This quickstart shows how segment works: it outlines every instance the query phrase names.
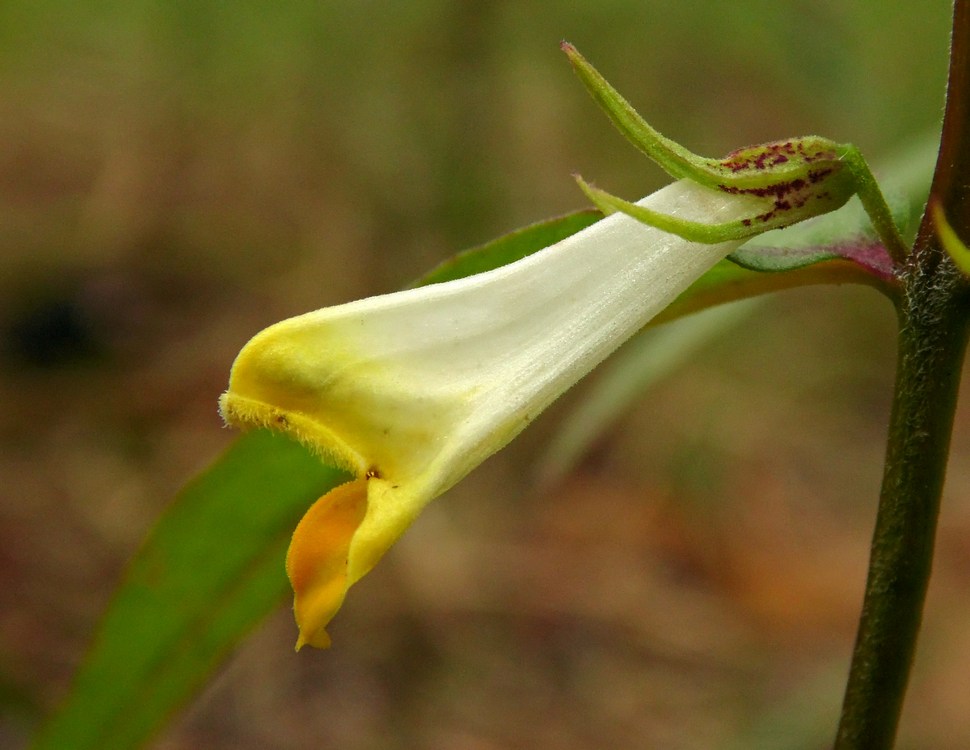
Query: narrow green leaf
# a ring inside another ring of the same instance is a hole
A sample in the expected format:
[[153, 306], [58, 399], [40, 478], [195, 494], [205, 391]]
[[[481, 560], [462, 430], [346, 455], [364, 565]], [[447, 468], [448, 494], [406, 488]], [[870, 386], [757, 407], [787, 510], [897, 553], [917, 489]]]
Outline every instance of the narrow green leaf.
[[140, 746], [200, 687], [205, 677], [255, 623], [283, 601], [289, 590], [283, 571], [285, 551], [295, 523], [315, 499], [347, 478], [295, 443], [261, 430], [244, 435], [204, 473], [189, 484], [168, 508], [128, 568], [65, 704], [36, 740], [34, 750], [116, 750]]
[[[291, 592], [283, 570], [286, 549], [295, 524], [314, 500], [347, 478], [293, 442], [258, 430], [240, 438], [221, 458], [189, 484], [163, 516], [132, 562], [102, 622], [95, 641], [75, 679], [70, 695], [36, 740], [33, 750], [120, 750], [141, 746], [203, 683], [205, 678], [245, 634]], [[456, 256], [417, 281], [415, 286], [459, 278], [510, 263], [577, 232], [601, 218], [599, 212], [588, 210], [541, 222]]]
[[651, 326], [663, 323], [718, 305], [782, 290], [812, 285], [856, 283], [872, 286], [888, 294], [892, 291], [879, 279], [855, 263], [841, 259], [832, 259], [818, 262], [812, 265], [776, 273], [750, 270], [727, 260], [722, 261], [700, 278], [669, 306], [650, 322]]
[[601, 219], [603, 215], [598, 211], [589, 209], [542, 221], [517, 230], [484, 244], [459, 253], [439, 265], [410, 285], [416, 287], [453, 280], [492, 270], [521, 259], [572, 235]]

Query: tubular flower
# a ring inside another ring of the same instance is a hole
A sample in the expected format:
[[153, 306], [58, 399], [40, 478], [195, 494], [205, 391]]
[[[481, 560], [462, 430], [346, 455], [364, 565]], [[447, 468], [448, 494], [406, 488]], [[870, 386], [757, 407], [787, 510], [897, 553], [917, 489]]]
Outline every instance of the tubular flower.
[[[300, 633], [297, 645], [329, 646], [325, 627], [342, 604], [348, 588], [368, 572], [430, 500], [442, 494], [486, 458], [504, 446], [553, 401], [684, 291], [690, 284], [741, 244], [738, 240], [711, 244], [691, 242], [618, 213], [517, 262], [468, 278], [355, 301], [285, 320], [258, 333], [239, 353], [220, 404], [223, 417], [230, 425], [267, 427], [290, 434], [358, 477], [321, 497], [298, 524], [287, 555], [287, 569], [295, 594], [294, 610]], [[670, 185], [640, 202], [651, 210], [691, 222], [720, 223], [752, 215], [753, 198], [710, 189], [685, 180]]]

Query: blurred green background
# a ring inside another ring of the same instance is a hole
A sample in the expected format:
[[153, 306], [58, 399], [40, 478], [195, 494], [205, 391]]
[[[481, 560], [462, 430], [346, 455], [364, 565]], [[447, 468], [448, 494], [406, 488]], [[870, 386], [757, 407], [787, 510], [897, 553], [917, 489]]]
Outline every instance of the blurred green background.
[[[256, 330], [285, 316], [401, 286], [446, 256], [523, 224], [584, 206], [573, 171], [629, 198], [645, 194], [667, 181], [616, 134], [579, 85], [556, 45], [568, 38], [662, 131], [703, 155], [718, 155], [745, 144], [811, 132], [856, 143], [876, 166], [933, 135], [942, 110], [949, 4], [850, 0], [797, 4], [774, 0], [542, 2], [196, 2], [8, 0], [0, 5], [0, 705], [0, 746], [22, 747], [37, 720], [61, 699], [125, 561], [177, 488], [232, 440], [214, 410], [234, 354]], [[192, 748], [824, 748], [834, 729], [862, 591], [890, 394], [894, 348], [891, 306], [869, 290], [832, 287], [779, 294], [638, 402], [570, 475], [554, 487], [536, 488], [533, 465], [583, 386], [560, 402], [518, 441], [437, 502], [353, 594], [333, 626], [331, 652], [294, 654], [292, 615], [281, 605], [154, 747], [169, 750]], [[970, 583], [967, 406], [962, 403], [925, 629], [901, 734], [901, 748], [970, 747]]]

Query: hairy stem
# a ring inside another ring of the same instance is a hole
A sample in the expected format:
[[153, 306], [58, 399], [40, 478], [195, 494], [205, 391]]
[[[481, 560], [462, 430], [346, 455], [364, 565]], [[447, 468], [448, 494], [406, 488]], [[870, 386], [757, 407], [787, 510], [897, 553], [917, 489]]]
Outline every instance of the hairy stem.
[[[931, 569], [936, 528], [961, 371], [966, 347], [970, 306], [967, 279], [959, 273], [940, 246], [929, 217], [925, 217], [915, 247], [901, 270], [902, 294], [898, 297], [899, 331], [896, 379], [883, 482], [871, 551], [865, 596], [836, 743], [836, 750], [884, 750], [893, 746], [917, 639]], [[966, 100], [970, 78], [970, 13], [967, 0], [956, 0], [946, 109], [941, 147], [931, 194], [953, 219], [955, 232], [965, 240], [970, 232], [970, 132], [970, 101]]]
[[884, 477], [872, 546], [865, 598], [836, 745], [837, 750], [892, 748], [915, 647], [932, 563], [936, 525], [967, 333], [965, 303], [959, 294], [943, 293], [939, 285], [941, 273], [950, 278], [948, 286], [960, 288], [963, 283], [950, 268], [929, 277], [912, 279], [901, 305], [896, 389], [891, 419]]

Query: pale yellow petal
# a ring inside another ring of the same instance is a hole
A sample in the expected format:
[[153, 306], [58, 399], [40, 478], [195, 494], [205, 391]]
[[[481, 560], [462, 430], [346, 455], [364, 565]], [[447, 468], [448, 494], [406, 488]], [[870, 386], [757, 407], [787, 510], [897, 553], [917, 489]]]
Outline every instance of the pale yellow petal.
[[[238, 355], [219, 406], [228, 424], [266, 427], [289, 433], [359, 478], [325, 495], [308, 512], [295, 532], [288, 559], [301, 644], [328, 646], [325, 627], [340, 606], [349, 586], [366, 574], [416, 517], [423, 507], [508, 442], [559, 396], [740, 243], [697, 244], [616, 214], [522, 260], [473, 277], [352, 302], [283, 321], [257, 334]], [[721, 193], [681, 181], [645, 199], [644, 205], [687, 220], [729, 221], [750, 213], [750, 199]]]

